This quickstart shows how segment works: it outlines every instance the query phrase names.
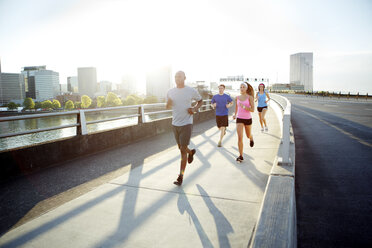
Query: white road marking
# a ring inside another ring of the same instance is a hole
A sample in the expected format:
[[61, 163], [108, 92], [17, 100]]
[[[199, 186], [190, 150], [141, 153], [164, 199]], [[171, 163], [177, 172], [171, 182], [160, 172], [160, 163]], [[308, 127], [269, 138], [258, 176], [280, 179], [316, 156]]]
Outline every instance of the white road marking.
[[300, 103], [308, 104], [310, 102], [300, 101]]
[[332, 107], [338, 107], [338, 105], [327, 104], [323, 104], [323, 106]]
[[371, 111], [372, 109], [366, 108], [365, 110]]

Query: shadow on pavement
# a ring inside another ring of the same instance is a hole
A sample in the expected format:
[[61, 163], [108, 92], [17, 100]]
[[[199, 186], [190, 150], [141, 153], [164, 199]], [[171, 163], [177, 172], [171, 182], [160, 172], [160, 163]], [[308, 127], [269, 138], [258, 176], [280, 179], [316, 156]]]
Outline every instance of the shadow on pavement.
[[203, 197], [202, 198], [206, 204], [209, 209], [210, 212], [214, 219], [217, 231], [219, 243], [219, 247], [231, 247], [228, 237], [228, 233], [233, 233], [234, 231], [230, 223], [227, 219], [222, 213], [215, 205], [211, 199], [206, 191], [198, 184], [196, 185], [200, 193]]

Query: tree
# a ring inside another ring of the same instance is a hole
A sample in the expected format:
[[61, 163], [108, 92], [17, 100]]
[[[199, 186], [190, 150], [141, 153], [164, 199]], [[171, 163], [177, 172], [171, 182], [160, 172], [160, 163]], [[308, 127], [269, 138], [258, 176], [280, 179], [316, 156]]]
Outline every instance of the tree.
[[91, 106], [92, 101], [90, 97], [86, 95], [83, 95], [81, 99], [81, 107], [84, 108], [89, 108], [90, 104]]
[[17, 109], [17, 104], [13, 102], [9, 102], [7, 105], [8, 109]]
[[80, 109], [82, 104], [81, 102], [77, 101], [78, 102], [74, 102], [76, 103], [74, 104], [76, 109]]
[[131, 105], [142, 104], [144, 101], [144, 99], [134, 94], [130, 94], [132, 95], [127, 96], [124, 102], [124, 105]]
[[74, 109], [74, 103], [70, 100], [68, 100], [65, 105], [65, 109], [69, 110]]
[[106, 104], [109, 106], [118, 106], [122, 105], [122, 103], [120, 99], [115, 93], [111, 92], [109, 92], [106, 97]]
[[122, 104], [122, 103], [121, 99], [118, 98], [114, 100], [114, 104], [112, 105], [117, 106], [121, 106]]
[[143, 98], [138, 96], [134, 94], [131, 95], [135, 98], [135, 104], [142, 104], [144, 100]]
[[155, 96], [148, 96], [144, 99], [144, 103], [146, 104], [157, 103], [158, 101], [157, 97]]
[[136, 100], [134, 96], [130, 95], [128, 96], [127, 96], [124, 102], [124, 105], [134, 105], [136, 104]]
[[32, 98], [28, 97], [27, 99], [26, 97], [23, 103], [24, 108], [27, 109], [33, 109], [35, 106], [35, 104]]
[[34, 108], [37, 109], [41, 109], [42, 107], [42, 103], [40, 102], [35, 102], [35, 104]]
[[53, 108], [53, 105], [51, 101], [49, 100], [44, 101], [42, 103], [42, 107], [43, 109], [47, 109], [48, 110]]
[[98, 96], [97, 99], [97, 106], [98, 108], [105, 107], [106, 105], [106, 101], [104, 96]]
[[59, 101], [55, 99], [54, 99], [52, 103], [53, 105], [53, 109], [57, 109], [61, 108], [61, 105]]

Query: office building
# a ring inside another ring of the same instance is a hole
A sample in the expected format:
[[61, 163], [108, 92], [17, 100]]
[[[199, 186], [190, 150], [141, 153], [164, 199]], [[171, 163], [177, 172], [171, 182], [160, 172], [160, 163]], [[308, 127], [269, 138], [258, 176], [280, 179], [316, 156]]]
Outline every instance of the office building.
[[18, 73], [1, 73], [0, 71], [0, 105], [7, 104], [10, 102], [21, 101], [25, 98], [25, 91], [24, 78], [22, 74]]
[[103, 96], [107, 95], [107, 93], [112, 91], [112, 83], [108, 81], [100, 81], [97, 86], [98, 90], [97, 94], [95, 95], [99, 96]]
[[26, 97], [30, 97], [37, 101], [42, 101], [55, 98], [56, 96], [60, 94], [59, 73], [51, 70], [47, 70], [45, 66], [31, 66], [29, 67], [24, 67], [22, 72], [21, 72], [24, 76], [25, 85]]
[[78, 84], [79, 94], [82, 95], [86, 95], [92, 98], [94, 97], [97, 90], [97, 75], [96, 68], [92, 67], [81, 67], [83, 68], [78, 68]]
[[68, 91], [68, 85], [66, 84], [60, 84], [60, 94], [67, 93]]
[[169, 89], [175, 86], [176, 85], [172, 83], [172, 70], [170, 66], [163, 66], [165, 67], [160, 67], [156, 69], [146, 73], [146, 95], [149, 96], [156, 96], [160, 102], [161, 102], [165, 101], [166, 97], [166, 95]]
[[76, 76], [69, 76], [71, 77], [67, 77], [67, 91], [69, 92], [76, 93], [80, 92], [78, 90], [78, 77]]
[[130, 74], [127, 74], [122, 77], [122, 82], [120, 87], [119, 85], [120, 90], [125, 90], [127, 94], [133, 94], [137, 92], [138, 91], [137, 86], [137, 81], [134, 76]]
[[275, 84], [271, 85], [270, 89], [274, 91], [300, 91], [298, 92], [304, 91], [304, 87], [303, 85], [291, 84]]
[[298, 53], [296, 54], [290, 55], [290, 84], [295, 85], [303, 85], [305, 91], [312, 91], [313, 89], [313, 53]]

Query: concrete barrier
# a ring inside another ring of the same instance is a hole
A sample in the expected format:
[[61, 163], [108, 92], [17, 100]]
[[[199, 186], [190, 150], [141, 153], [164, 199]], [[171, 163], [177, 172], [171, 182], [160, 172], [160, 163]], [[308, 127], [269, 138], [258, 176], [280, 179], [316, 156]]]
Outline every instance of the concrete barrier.
[[273, 100], [270, 107], [276, 112], [279, 121], [283, 122], [281, 126], [282, 130], [282, 142], [279, 148], [278, 153], [273, 165], [265, 191], [264, 197], [250, 247], [258, 248], [269, 247], [297, 247], [296, 211], [295, 190], [295, 142], [292, 128], [290, 126], [290, 102], [285, 98], [274, 94], [270, 94]]
[[[109, 130], [66, 138], [29, 146], [2, 151], [0, 153], [0, 159], [1, 163], [0, 170], [0, 181], [5, 181], [18, 176], [34, 172], [43, 168], [55, 165], [78, 157], [92, 154], [106, 150], [117, 146], [129, 144], [135, 141], [151, 137], [171, 130], [171, 117], [135, 125]], [[214, 110], [208, 110], [195, 114], [194, 119], [194, 123], [198, 123], [215, 117]]]

